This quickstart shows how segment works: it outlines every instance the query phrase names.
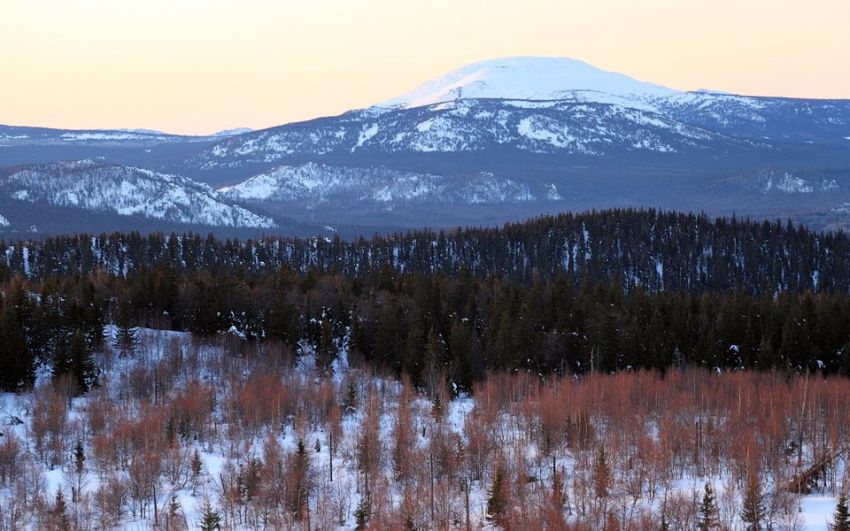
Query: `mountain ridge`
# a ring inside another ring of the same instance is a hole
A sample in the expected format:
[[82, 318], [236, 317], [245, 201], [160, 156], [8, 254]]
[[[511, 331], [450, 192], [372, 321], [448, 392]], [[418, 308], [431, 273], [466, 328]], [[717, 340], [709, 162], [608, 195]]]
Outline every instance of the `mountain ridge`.
[[485, 61], [461, 67], [398, 97], [370, 107], [221, 138], [205, 137], [110, 140], [95, 133], [77, 134], [73, 140], [52, 137], [49, 141], [17, 139], [17, 144], [0, 148], [0, 164], [100, 157], [109, 163], [187, 177], [221, 190], [221, 196], [255, 211], [317, 225], [356, 226], [360, 232], [430, 225], [493, 224], [557, 211], [628, 207], [650, 207], [704, 211], [717, 215], [741, 214], [768, 218], [787, 217], [822, 228], [839, 228], [850, 225], [850, 100], [778, 98], [671, 89], [598, 68], [574, 59], [521, 57]]
[[120, 216], [150, 218], [179, 223], [229, 227], [260, 228], [273, 228], [277, 225], [271, 218], [256, 214], [240, 206], [228, 204], [209, 186], [184, 177], [159, 173], [146, 169], [108, 164], [101, 161], [87, 160], [67, 161], [48, 164], [14, 166], [0, 171], [0, 195], [18, 201], [76, 208], [89, 211], [112, 213]]

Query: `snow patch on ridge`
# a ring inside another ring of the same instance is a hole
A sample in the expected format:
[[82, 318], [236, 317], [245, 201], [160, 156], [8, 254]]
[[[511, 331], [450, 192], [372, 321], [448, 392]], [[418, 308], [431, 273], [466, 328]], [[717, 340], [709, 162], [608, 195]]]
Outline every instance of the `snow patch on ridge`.
[[219, 189], [220, 194], [235, 200], [252, 201], [290, 201], [323, 203], [329, 201], [363, 202], [382, 203], [388, 205], [398, 202], [427, 202], [474, 204], [491, 204], [561, 199], [554, 185], [545, 186], [539, 191], [532, 190], [530, 186], [512, 179], [485, 172], [470, 176], [455, 177], [395, 170], [379, 167], [353, 167], [335, 166], [313, 163], [298, 166], [281, 166], [266, 173], [255, 176], [239, 184]]
[[355, 145], [351, 150], [353, 152], [358, 148], [364, 145], [368, 141], [374, 137], [378, 133], [379, 129], [378, 124], [372, 124], [368, 126], [364, 126], [363, 130], [359, 133], [358, 139]]

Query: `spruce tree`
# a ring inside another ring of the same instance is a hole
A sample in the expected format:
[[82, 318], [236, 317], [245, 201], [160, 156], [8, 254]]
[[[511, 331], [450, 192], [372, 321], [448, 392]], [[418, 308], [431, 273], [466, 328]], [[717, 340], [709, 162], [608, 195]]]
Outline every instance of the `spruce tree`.
[[300, 518], [307, 506], [310, 492], [309, 475], [309, 456], [303, 439], [299, 438], [297, 442], [293, 466], [291, 466], [289, 472], [294, 478], [296, 483], [292, 509], [294, 513]]
[[75, 469], [78, 474], [82, 474], [84, 470], [84, 464], [86, 459], [85, 454], [84, 446], [82, 440], [78, 439], [75, 446], [74, 451]]
[[500, 464], [496, 469], [493, 482], [488, 496], [486, 516], [487, 520], [497, 525], [502, 525], [506, 517], [507, 501], [505, 498], [505, 473], [504, 466]]
[[72, 339], [70, 355], [72, 367], [71, 368], [79, 388], [83, 392], [87, 392], [96, 382], [96, 372], [93, 360], [84, 336], [82, 332], [78, 329]]
[[706, 482], [703, 499], [700, 507], [699, 516], [697, 527], [698, 531], [711, 531], [719, 528], [719, 521], [718, 510], [712, 488], [710, 484]]
[[217, 511], [212, 508], [208, 500], [204, 502], [204, 503], [200, 526], [201, 531], [213, 531], [220, 530], [221, 519]]
[[367, 529], [368, 522], [371, 512], [371, 504], [370, 495], [367, 489], [362, 495], [354, 514], [355, 515], [356, 529], [358, 531]]
[[116, 333], [114, 346], [122, 356], [134, 355], [138, 340], [137, 328], [133, 326], [133, 313], [131, 304], [128, 298], [125, 297], [120, 304], [116, 321]]
[[833, 522], [828, 526], [831, 531], [850, 531], [850, 510], [848, 510], [847, 498], [845, 492], [842, 491], [838, 500], [833, 518]]

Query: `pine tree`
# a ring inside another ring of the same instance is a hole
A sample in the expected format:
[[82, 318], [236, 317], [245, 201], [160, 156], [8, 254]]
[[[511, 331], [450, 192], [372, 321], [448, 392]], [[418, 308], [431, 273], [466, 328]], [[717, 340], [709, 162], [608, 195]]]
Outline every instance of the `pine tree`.
[[712, 488], [710, 484], [706, 482], [704, 494], [699, 513], [699, 519], [697, 527], [698, 531], [711, 531], [719, 528], [719, 521], [718, 510]]
[[850, 511], [848, 508], [846, 493], [842, 491], [839, 497], [833, 517], [833, 521], [829, 526], [830, 531], [850, 531]]
[[496, 469], [493, 482], [488, 496], [486, 517], [488, 521], [492, 522], [498, 525], [502, 525], [506, 519], [507, 501], [505, 498], [505, 473], [504, 466], [500, 464]]
[[756, 531], [761, 529], [765, 511], [764, 504], [764, 499], [760, 479], [757, 473], [751, 473], [748, 478], [743, 503], [743, 509], [741, 515], [742, 521], [746, 524], [748, 530]]
[[208, 500], [204, 502], [204, 503], [200, 527], [201, 531], [213, 531], [220, 530], [221, 519], [217, 511], [212, 508]]

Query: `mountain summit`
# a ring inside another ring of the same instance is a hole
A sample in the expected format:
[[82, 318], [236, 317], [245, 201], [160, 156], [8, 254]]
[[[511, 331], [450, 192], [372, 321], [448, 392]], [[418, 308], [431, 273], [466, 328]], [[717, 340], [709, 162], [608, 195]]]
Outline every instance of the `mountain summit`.
[[377, 107], [400, 108], [410, 108], [462, 99], [486, 99], [547, 100], [579, 99], [603, 103], [623, 103], [620, 101], [609, 101], [613, 98], [647, 103], [656, 98], [668, 97], [678, 92], [671, 89], [632, 78], [622, 74], [606, 71], [579, 60], [557, 57], [511, 57], [483, 61], [470, 64], [430, 81], [403, 95], [383, 102]]

